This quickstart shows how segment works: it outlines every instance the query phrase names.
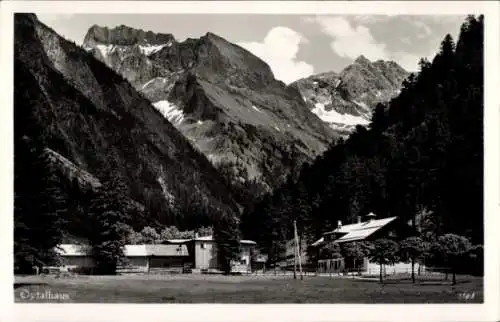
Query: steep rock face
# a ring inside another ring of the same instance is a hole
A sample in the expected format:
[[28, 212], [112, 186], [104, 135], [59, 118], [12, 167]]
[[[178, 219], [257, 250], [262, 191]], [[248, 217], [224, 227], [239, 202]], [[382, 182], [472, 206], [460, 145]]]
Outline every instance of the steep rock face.
[[237, 214], [238, 207], [219, 173], [202, 154], [195, 150], [182, 134], [164, 117], [127, 81], [84, 50], [65, 40], [31, 15], [15, 14], [15, 69], [14, 130], [15, 138], [27, 137], [42, 138], [57, 162], [66, 166], [66, 172], [74, 177], [80, 168], [86, 176], [100, 178], [103, 173], [111, 171], [113, 176], [119, 176], [125, 182], [132, 199], [144, 205], [150, 216], [149, 220], [167, 224], [177, 224], [182, 228], [207, 223], [207, 209], [216, 209]]
[[122, 25], [112, 29], [108, 29], [107, 27], [102, 28], [94, 24], [89, 30], [84, 40], [85, 43], [91, 46], [95, 44], [134, 45], [150, 45], [157, 46], [166, 44], [170, 41], [174, 41], [174, 37], [170, 34], [156, 34], [150, 31], [145, 32], [145, 31], [135, 29]]
[[[269, 66], [263, 61], [244, 49], [210, 32], [198, 39], [188, 39], [182, 42], [170, 41], [159, 50], [147, 52], [137, 50], [135, 44], [117, 45], [131, 42], [114, 39], [114, 43], [96, 42], [93, 33], [105, 33], [93, 27], [85, 38], [84, 47], [98, 58], [125, 77], [152, 102], [155, 107], [183, 133], [197, 148], [217, 165], [230, 163], [239, 180], [257, 179], [269, 187], [277, 186], [290, 171], [304, 161], [311, 160], [326, 148], [337, 135], [308, 108], [298, 91], [275, 79]], [[112, 46], [110, 50], [99, 50], [103, 45]]]
[[395, 62], [378, 60], [373, 63], [361, 55], [354, 62], [339, 73], [332, 72], [314, 75], [294, 82], [289, 86], [298, 90], [313, 112], [330, 125], [334, 129], [346, 135], [350, 134], [357, 125], [367, 125], [370, 120], [372, 110], [378, 102], [386, 102], [398, 94], [403, 81], [409, 74]]

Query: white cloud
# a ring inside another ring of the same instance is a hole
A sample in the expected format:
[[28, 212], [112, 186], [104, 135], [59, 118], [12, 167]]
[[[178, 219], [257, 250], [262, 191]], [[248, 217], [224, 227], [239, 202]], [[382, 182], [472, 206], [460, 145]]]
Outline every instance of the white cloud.
[[303, 61], [299, 61], [295, 58], [299, 50], [300, 44], [308, 42], [300, 33], [286, 27], [277, 26], [270, 30], [262, 42], [248, 42], [236, 43], [240, 46], [248, 50], [263, 60], [268, 63], [274, 74], [275, 78], [283, 81], [288, 84], [299, 79], [312, 75], [315, 72], [313, 66]]
[[330, 44], [331, 49], [340, 56], [347, 58], [354, 59], [362, 54], [370, 60], [383, 59], [387, 59], [390, 57], [385, 44], [377, 42], [373, 37], [369, 29], [361, 24], [354, 26], [344, 17], [317, 17], [316, 22], [320, 25], [322, 32], [328, 35], [332, 38], [332, 42]]
[[410, 38], [411, 37], [403, 37], [401, 38], [400, 39], [400, 40], [403, 44], [410, 45], [412, 44], [412, 42]]
[[[331, 17], [317, 16], [314, 20], [310, 19], [305, 22], [316, 22], [320, 27], [322, 32], [332, 38], [330, 45], [331, 49], [338, 55], [345, 58], [354, 59], [361, 55], [373, 61], [378, 59], [395, 61], [407, 71], [414, 72], [418, 70], [418, 63], [421, 57], [428, 57], [428, 54], [420, 55], [417, 53], [400, 50], [389, 50], [384, 42], [377, 41], [373, 36], [369, 28], [362, 23], [369, 24], [387, 21], [391, 17], [383, 16], [352, 16], [348, 19], [349, 16], [341, 16]], [[425, 37], [429, 36], [432, 32], [431, 28], [423, 22], [415, 19], [411, 21], [412, 25], [422, 31]], [[408, 36], [400, 39], [401, 43], [412, 44], [412, 39]]]
[[37, 17], [37, 18], [46, 23], [51, 22], [66, 20], [71, 20], [74, 15], [75, 14], [59, 13], [54, 13], [56, 14], [50, 13], [36, 13]]
[[389, 21], [394, 15], [352, 15], [354, 16], [349, 16], [353, 21], [364, 24], [371, 24], [385, 22]]
[[393, 56], [393, 60], [395, 61], [408, 72], [417, 72], [418, 70], [418, 63], [421, 57], [421, 56], [416, 55], [411, 53], [403, 52], [397, 52], [392, 55]]
[[419, 20], [413, 19], [415, 20], [411, 20], [411, 23], [421, 32], [416, 35], [419, 39], [425, 38], [432, 34], [432, 30], [431, 29], [426, 23], [421, 20]]
[[459, 26], [465, 20], [466, 16], [467, 15], [423, 15], [418, 17], [421, 18], [419, 19], [426, 21], [436, 24], [443, 25], [449, 24], [454, 25], [458, 24]]

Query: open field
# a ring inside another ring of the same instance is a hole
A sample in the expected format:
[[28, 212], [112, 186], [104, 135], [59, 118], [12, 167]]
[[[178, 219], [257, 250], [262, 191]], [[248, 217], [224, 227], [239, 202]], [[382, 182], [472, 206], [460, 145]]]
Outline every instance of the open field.
[[375, 280], [365, 280], [337, 277], [332, 278], [325, 276], [308, 276], [301, 280], [294, 280], [289, 276], [257, 275], [242, 276], [200, 275], [187, 275], [103, 276], [82, 276], [58, 278], [51, 276], [20, 276], [15, 278], [15, 302], [33, 302], [136, 303], [483, 303], [483, 281], [481, 277], [457, 276], [457, 285], [451, 286], [449, 281], [425, 281], [413, 285], [407, 280], [390, 280], [382, 285]]

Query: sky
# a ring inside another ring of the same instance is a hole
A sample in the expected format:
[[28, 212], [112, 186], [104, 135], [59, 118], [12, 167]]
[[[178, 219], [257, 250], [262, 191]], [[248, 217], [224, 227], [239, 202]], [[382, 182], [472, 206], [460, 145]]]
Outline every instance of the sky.
[[408, 71], [418, 71], [418, 60], [423, 57], [432, 60], [444, 36], [448, 33], [456, 40], [465, 16], [447, 15], [297, 15], [229, 14], [148, 14], [141, 15], [119, 14], [37, 14], [40, 20], [66, 38], [81, 44], [89, 27], [95, 24], [111, 28], [123, 24], [131, 27], [159, 33], [171, 33], [179, 42], [189, 38], [197, 38], [211, 32], [243, 47], [265, 61], [271, 68], [276, 78], [287, 83], [315, 74], [330, 71], [339, 72], [361, 55], [373, 61], [379, 59], [395, 61]]

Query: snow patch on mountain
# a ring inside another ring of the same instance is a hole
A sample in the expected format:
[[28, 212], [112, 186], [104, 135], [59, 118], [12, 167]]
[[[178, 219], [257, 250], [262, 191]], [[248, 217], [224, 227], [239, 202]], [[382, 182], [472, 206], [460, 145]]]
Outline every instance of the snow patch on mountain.
[[156, 77], [152, 79], [147, 82], [143, 85], [141, 90], [145, 89], [145, 88], [151, 84], [156, 81], [163, 81], [161, 82], [165, 83], [167, 79], [164, 77]]
[[363, 108], [366, 110], [369, 110], [369, 108], [367, 104], [363, 102], [359, 102], [355, 100], [353, 100], [354, 103]]
[[263, 112], [254, 105], [252, 105], [252, 108], [257, 111], [262, 113]]
[[108, 45], [98, 44], [100, 45], [96, 45], [96, 46], [99, 50], [104, 58], [107, 58], [109, 54], [113, 51], [114, 47], [114, 45]]
[[369, 125], [369, 120], [366, 119], [360, 116], [356, 116], [349, 114], [342, 114], [338, 112], [333, 109], [329, 111], [325, 110], [325, 105], [321, 103], [316, 103], [314, 109], [311, 111], [316, 114], [319, 118], [328, 123], [344, 124], [349, 126], [362, 125]]
[[[99, 44], [95, 46], [99, 49], [99, 50], [104, 58], [106, 58], [112, 53], [117, 50], [119, 54], [123, 54], [127, 47], [128, 46], [120, 46], [112, 45]], [[165, 47], [169, 47], [172, 45], [172, 41], [168, 43], [159, 45], [140, 45], [138, 46], [141, 53], [147, 56], [159, 51]], [[85, 48], [87, 51], [93, 48], [86, 46]]]
[[144, 55], [148, 56], [162, 49], [167, 46], [171, 46], [171, 42], [168, 42], [170, 43], [159, 45], [150, 45], [146, 46], [142, 45], [139, 45], [139, 48]]
[[166, 100], [156, 102], [152, 105], [166, 118], [175, 125], [177, 125], [181, 123], [184, 119], [184, 115], [182, 109]]

